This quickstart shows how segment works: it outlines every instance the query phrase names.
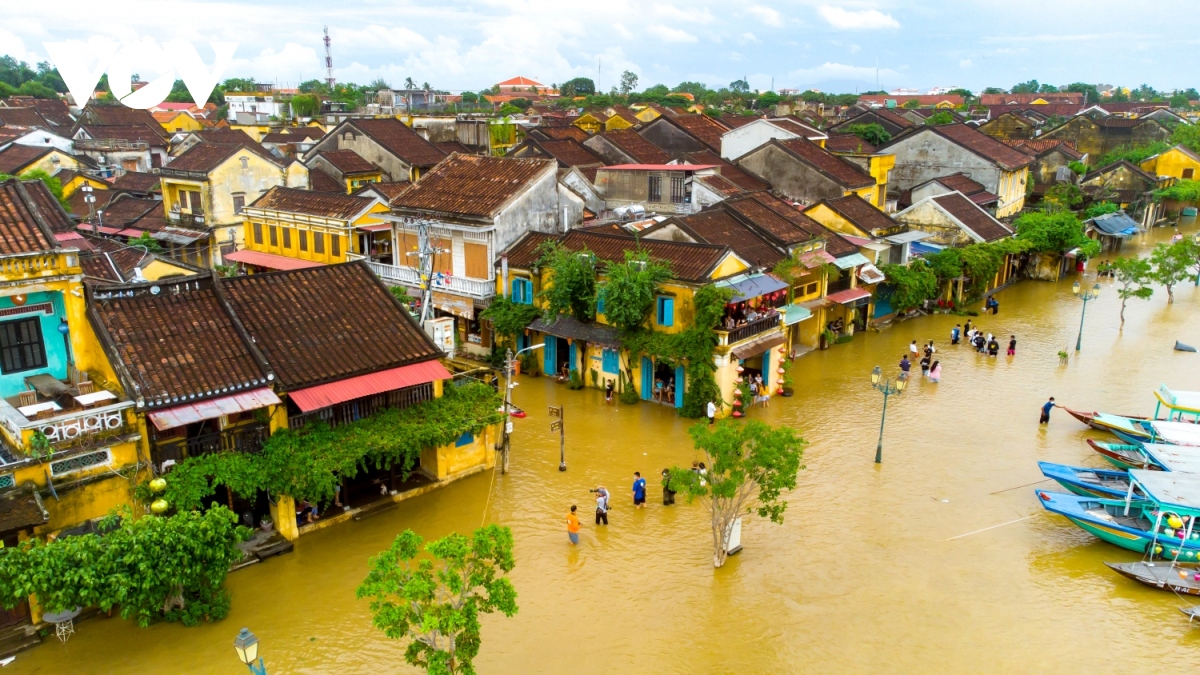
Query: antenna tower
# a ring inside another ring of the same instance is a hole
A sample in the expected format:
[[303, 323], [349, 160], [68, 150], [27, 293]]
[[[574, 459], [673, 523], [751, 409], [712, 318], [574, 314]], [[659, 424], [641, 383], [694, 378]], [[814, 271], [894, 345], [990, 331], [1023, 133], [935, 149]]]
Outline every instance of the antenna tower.
[[329, 34], [328, 27], [324, 26], [324, 42], [326, 55], [325, 59], [327, 71], [326, 83], [331, 91], [336, 83], [333, 73], [333, 65], [331, 53], [331, 40]]

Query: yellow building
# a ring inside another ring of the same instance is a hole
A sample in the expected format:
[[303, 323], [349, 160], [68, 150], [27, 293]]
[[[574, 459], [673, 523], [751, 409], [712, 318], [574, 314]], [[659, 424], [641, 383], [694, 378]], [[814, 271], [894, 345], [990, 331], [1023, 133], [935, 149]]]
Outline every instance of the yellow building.
[[1145, 160], [1140, 165], [1143, 170], [1157, 176], [1160, 180], [1165, 177], [1187, 180], [1196, 180], [1200, 175], [1200, 155], [1181, 144]]
[[310, 172], [320, 171], [344, 185], [345, 194], [349, 194], [371, 183], [383, 182], [383, 171], [352, 150], [343, 148], [342, 150], [324, 150], [308, 155], [304, 161]]
[[356, 257], [388, 256], [391, 252], [391, 228], [380, 216], [389, 212], [388, 204], [378, 197], [353, 196], [280, 187], [275, 187], [243, 210], [245, 250], [226, 254], [225, 259], [259, 270], [294, 269], [315, 265], [340, 263]]
[[586, 112], [575, 119], [572, 124], [582, 129], [590, 134], [595, 134], [606, 128], [606, 124], [610, 116], [600, 111]]
[[70, 198], [73, 193], [84, 185], [89, 185], [95, 190], [108, 190], [110, 187], [109, 183], [97, 178], [92, 177], [78, 171], [69, 169], [61, 169], [53, 175], [60, 181], [64, 198]]
[[213, 264], [221, 263], [221, 248], [244, 247], [242, 209], [274, 187], [281, 186], [303, 188], [308, 185], [308, 168], [298, 161], [288, 160], [281, 162], [256, 145], [199, 143], [160, 170], [163, 206], [168, 223], [194, 228], [207, 228], [210, 232], [211, 260]]
[[166, 111], [153, 113], [154, 118], [167, 132], [172, 133], [199, 131], [206, 128], [201, 122], [187, 113], [182, 111]]
[[612, 131], [620, 129], [632, 128], [641, 124], [642, 120], [637, 117], [635, 112], [623, 106], [612, 106], [605, 110], [605, 114], [609, 116], [604, 125], [605, 131]]
[[75, 157], [53, 147], [31, 146], [12, 143], [0, 150], [0, 173], [17, 176], [36, 170], [41, 170], [52, 175], [61, 170], [80, 170], [80, 164]]

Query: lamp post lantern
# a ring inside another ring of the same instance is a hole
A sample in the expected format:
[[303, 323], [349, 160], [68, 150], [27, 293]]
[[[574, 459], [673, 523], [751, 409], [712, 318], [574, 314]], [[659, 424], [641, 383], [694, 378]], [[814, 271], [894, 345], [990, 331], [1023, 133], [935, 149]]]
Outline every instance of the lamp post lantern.
[[234, 640], [234, 647], [239, 659], [247, 666], [254, 675], [268, 675], [262, 660], [258, 655], [258, 638], [246, 628], [242, 628]]
[[881, 419], [880, 431], [875, 460], [877, 464], [882, 463], [882, 443], [886, 418], [886, 411], [888, 399], [892, 394], [902, 394], [906, 388], [908, 377], [908, 373], [902, 372], [893, 380], [883, 380], [881, 368], [877, 365], [871, 372], [871, 379], [872, 387], [881, 392], [884, 397]]
[[505, 368], [505, 386], [503, 412], [505, 418], [499, 446], [501, 453], [501, 473], [507, 473], [509, 457], [509, 431], [511, 422], [509, 418], [511, 405], [511, 392], [517, 383], [513, 382], [514, 370], [516, 363], [516, 357], [525, 352], [544, 347], [544, 342], [518, 350], [515, 355], [511, 349], [506, 349]]
[[1095, 283], [1090, 290], [1085, 290], [1081, 289], [1081, 284], [1077, 281], [1072, 284], [1072, 291], [1074, 295], [1083, 301], [1083, 308], [1081, 314], [1081, 320], [1075, 350], [1080, 352], [1084, 318], [1086, 314], [1086, 306], [1087, 302], [1098, 297], [1101, 287], [1099, 283]]

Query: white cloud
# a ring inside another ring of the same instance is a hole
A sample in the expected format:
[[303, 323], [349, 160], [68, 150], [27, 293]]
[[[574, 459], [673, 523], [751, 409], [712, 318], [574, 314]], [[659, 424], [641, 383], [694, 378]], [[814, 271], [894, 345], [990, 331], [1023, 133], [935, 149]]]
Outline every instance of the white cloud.
[[741, 35], [744, 41], [756, 43], [761, 42], [756, 35], [750, 32], [746, 32]]
[[688, 5], [689, 9], [687, 10], [670, 5], [657, 4], [653, 6], [653, 13], [657, 16], [665, 18], [673, 21], [682, 22], [706, 24], [710, 23], [714, 21], [714, 17], [707, 7], [699, 11], [692, 9], [695, 5]]
[[818, 14], [834, 28], [844, 30], [865, 30], [889, 28], [899, 28], [900, 24], [889, 14], [885, 14], [874, 9], [855, 11], [829, 5], [823, 5], [817, 8]]
[[[834, 79], [872, 81], [876, 79], [876, 68], [868, 66], [855, 66], [830, 62], [826, 62], [820, 65], [810, 68], [796, 70], [789, 73], [789, 77], [802, 83], [810, 83]], [[888, 68], [880, 68], [877, 73], [880, 78], [895, 77], [900, 73]]]
[[1074, 42], [1085, 42], [1115, 39], [1119, 39], [1125, 42], [1133, 40], [1146, 38], [1148, 36], [1116, 33], [1094, 33], [1090, 34], [1049, 34], [1002, 36], [984, 36], [982, 42], [986, 44], [1025, 43], [1051, 43]]
[[633, 33], [621, 23], [613, 23], [613, 28], [622, 38], [626, 39], [630, 39], [634, 37]]
[[782, 15], [776, 10], [769, 7], [758, 5], [753, 5], [746, 9], [751, 14], [758, 18], [764, 24], [777, 27], [783, 25]]
[[664, 41], [672, 43], [694, 43], [699, 40], [696, 36], [683, 30], [661, 25], [652, 25], [646, 30], [651, 34], [655, 35]]
[[959, 68], [966, 69], [971, 67], [972, 63], [971, 59], [961, 59], [959, 62]]
[[849, 48], [851, 54], [855, 54], [861, 50], [860, 46], [856, 44], [851, 44]]

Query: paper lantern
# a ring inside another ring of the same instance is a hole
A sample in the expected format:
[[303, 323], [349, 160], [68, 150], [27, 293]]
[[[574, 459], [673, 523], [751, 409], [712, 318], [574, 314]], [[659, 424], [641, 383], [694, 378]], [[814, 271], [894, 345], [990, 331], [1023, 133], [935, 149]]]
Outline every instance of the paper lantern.
[[781, 375], [782, 375], [786, 374], [786, 370], [782, 367], [781, 367], [777, 369], [777, 372]]
[[732, 417], [736, 418], [740, 418], [743, 417], [743, 413], [739, 411], [735, 410], [732, 414]]
[[1156, 546], [1154, 550], [1154, 552], [1157, 556], [1157, 554], [1161, 554], [1163, 550], [1162, 546]]
[[739, 365], [738, 365], [736, 369], [736, 373], [740, 374], [744, 372], [744, 370], [743, 366]]

